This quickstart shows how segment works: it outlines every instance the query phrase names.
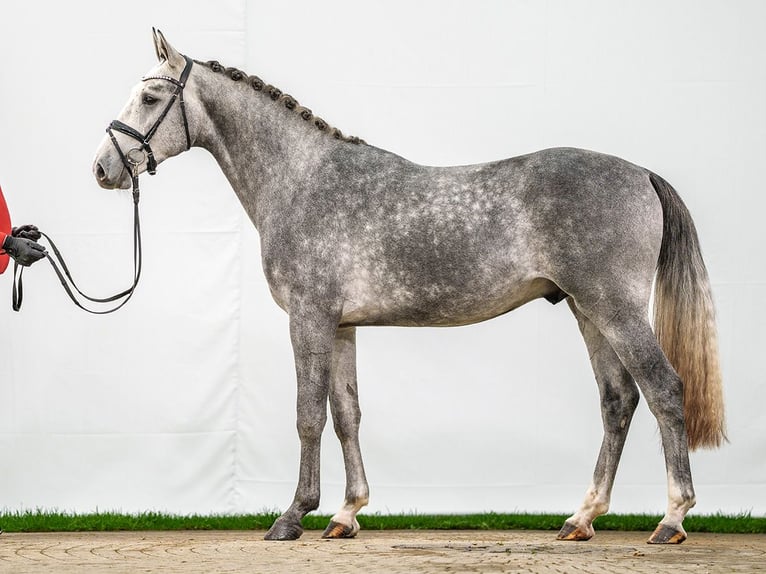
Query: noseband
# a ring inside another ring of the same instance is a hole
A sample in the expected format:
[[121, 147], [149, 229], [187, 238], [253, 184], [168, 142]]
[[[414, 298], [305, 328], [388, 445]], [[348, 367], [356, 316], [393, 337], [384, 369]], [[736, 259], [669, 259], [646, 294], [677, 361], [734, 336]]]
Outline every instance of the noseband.
[[109, 125], [106, 130], [123, 163], [130, 173], [134, 172], [135, 163], [128, 158], [121, 148], [113, 132], [115, 130], [131, 137], [140, 143], [139, 149], [146, 152], [147, 160], [147, 170], [150, 175], [155, 175], [157, 163], [149, 143], [176, 100], [178, 99], [184, 126], [188, 151], [191, 145], [188, 122], [186, 114], [183, 93], [186, 82], [190, 74], [193, 63], [191, 58], [184, 56], [186, 64], [179, 79], [163, 75], [143, 77], [142, 82], [154, 79], [168, 81], [176, 86], [172, 96], [157, 119], [145, 135], [128, 125], [118, 120], [113, 120]]

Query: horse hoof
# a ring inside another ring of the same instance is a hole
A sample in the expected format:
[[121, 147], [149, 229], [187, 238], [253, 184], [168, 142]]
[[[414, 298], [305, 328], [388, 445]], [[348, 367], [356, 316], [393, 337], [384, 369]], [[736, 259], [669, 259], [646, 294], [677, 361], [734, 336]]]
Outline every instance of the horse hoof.
[[683, 529], [679, 529], [660, 523], [650, 537], [647, 543], [652, 544], [679, 544], [686, 540], [687, 536]]
[[265, 535], [264, 540], [271, 540], [282, 541], [297, 540], [303, 533], [303, 529], [300, 524], [292, 523], [278, 519], [275, 522]]
[[333, 521], [331, 521], [323, 533], [321, 538], [328, 539], [354, 538], [358, 532], [358, 528], [353, 527]]
[[588, 531], [582, 529], [574, 524], [567, 521], [560, 530], [557, 536], [557, 540], [572, 541], [585, 541], [590, 539], [595, 534], [592, 528]]

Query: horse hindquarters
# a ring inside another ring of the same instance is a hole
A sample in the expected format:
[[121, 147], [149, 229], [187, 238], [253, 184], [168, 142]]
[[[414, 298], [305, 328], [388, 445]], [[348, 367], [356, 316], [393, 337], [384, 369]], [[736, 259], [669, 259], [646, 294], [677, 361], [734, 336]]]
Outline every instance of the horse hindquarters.
[[[573, 293], [575, 312], [585, 315], [603, 337], [638, 385], [659, 425], [667, 471], [669, 509], [650, 539], [649, 543], [680, 543], [687, 537], [681, 523], [695, 500], [688, 455], [689, 447], [716, 446], [724, 439], [722, 396], [715, 338], [714, 315], [708, 277], [700, 253], [698, 241], [691, 217], [675, 191], [661, 178], [650, 173], [649, 179], [660, 201], [663, 217], [663, 231], [657, 271], [655, 311], [656, 337], [646, 317], [647, 302], [629, 295], [629, 290], [606, 288], [599, 299], [585, 298], [589, 307]], [[605, 412], [605, 445], [610, 423]], [[594, 370], [599, 378], [599, 367], [594, 359]], [[594, 478], [599, 475], [598, 465]]]

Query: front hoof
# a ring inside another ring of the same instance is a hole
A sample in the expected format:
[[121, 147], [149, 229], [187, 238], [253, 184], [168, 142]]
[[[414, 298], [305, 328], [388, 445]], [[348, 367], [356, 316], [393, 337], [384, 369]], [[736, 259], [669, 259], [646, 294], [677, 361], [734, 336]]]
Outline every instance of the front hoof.
[[265, 540], [277, 540], [281, 541], [296, 540], [303, 534], [303, 529], [300, 524], [286, 520], [281, 517], [275, 521], [264, 537]]
[[674, 527], [660, 523], [650, 537], [647, 543], [652, 544], [680, 544], [686, 540], [687, 536], [684, 530], [680, 526], [678, 530]]
[[595, 533], [594, 529], [591, 527], [587, 529], [583, 529], [576, 525], [567, 521], [560, 530], [557, 536], [557, 540], [572, 541], [585, 541], [590, 539]]
[[356, 520], [354, 526], [350, 526], [333, 521], [331, 521], [323, 533], [321, 538], [328, 539], [333, 539], [354, 538], [358, 532], [360, 528]]

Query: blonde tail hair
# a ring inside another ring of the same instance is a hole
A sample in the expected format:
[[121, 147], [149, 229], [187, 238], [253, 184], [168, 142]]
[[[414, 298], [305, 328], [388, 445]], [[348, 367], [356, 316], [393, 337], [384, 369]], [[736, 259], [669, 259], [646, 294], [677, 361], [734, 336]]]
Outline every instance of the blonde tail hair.
[[681, 379], [684, 387], [684, 413], [689, 449], [719, 447], [726, 439], [722, 379], [720, 371], [714, 308], [709, 278], [702, 256], [695, 227], [687, 208], [673, 187], [657, 174], [649, 173], [650, 180], [660, 200], [663, 211], [663, 235], [657, 268], [654, 296], [654, 327], [656, 336], [665, 354]]

